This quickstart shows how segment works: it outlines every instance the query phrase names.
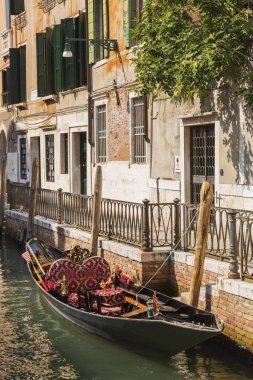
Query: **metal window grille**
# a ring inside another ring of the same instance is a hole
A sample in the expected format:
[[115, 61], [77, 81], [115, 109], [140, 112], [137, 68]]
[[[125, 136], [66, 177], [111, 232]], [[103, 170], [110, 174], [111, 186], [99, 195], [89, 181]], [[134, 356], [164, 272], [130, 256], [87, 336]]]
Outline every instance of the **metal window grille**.
[[213, 125], [208, 125], [203, 127], [199, 126], [195, 127], [191, 127], [191, 202], [195, 204], [199, 204], [200, 200], [200, 191], [202, 183], [207, 180], [214, 184], [215, 152], [215, 130]]
[[26, 138], [20, 138], [20, 178], [26, 180], [27, 178], [27, 169], [26, 152]]
[[46, 180], [49, 182], [54, 182], [55, 178], [54, 163], [54, 136], [53, 134], [51, 135], [47, 135], [45, 136], [46, 142]]
[[134, 163], [136, 163], [141, 164], [146, 163], [146, 145], [145, 138], [144, 115], [144, 101], [143, 97], [133, 98], [132, 109], [132, 122], [133, 144], [133, 159]]
[[67, 174], [68, 174], [68, 134], [66, 134], [68, 133], [64, 134], [64, 173]]
[[106, 105], [102, 105], [97, 107], [96, 106], [97, 114], [96, 112], [97, 124], [96, 122], [97, 130], [97, 162], [102, 163], [102, 162], [106, 162], [106, 155], [107, 151], [106, 146], [107, 141], [106, 136]]
[[141, 14], [143, 7], [143, 0], [136, 0], [136, 17], [139, 19], [141, 19]]

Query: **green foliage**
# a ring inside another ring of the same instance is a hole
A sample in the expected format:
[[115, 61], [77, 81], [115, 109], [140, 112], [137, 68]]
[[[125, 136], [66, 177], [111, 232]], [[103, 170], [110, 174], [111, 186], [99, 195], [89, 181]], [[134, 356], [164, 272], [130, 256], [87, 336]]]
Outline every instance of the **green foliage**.
[[204, 97], [213, 84], [221, 81], [227, 84], [236, 84], [246, 99], [253, 99], [253, 82], [252, 65], [250, 59], [252, 48], [253, 13], [249, 6], [249, 0], [146, 0], [141, 21], [134, 32], [134, 37], [139, 45], [135, 49], [135, 59], [137, 80], [142, 86], [142, 93], [152, 93], [156, 94], [162, 91], [166, 93], [175, 101], [182, 101], [193, 99], [194, 95]]

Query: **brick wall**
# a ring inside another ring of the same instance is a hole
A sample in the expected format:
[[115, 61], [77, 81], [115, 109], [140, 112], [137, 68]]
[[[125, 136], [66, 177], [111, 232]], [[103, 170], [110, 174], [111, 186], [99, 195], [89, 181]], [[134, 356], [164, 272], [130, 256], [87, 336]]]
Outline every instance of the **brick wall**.
[[[224, 321], [224, 334], [235, 343], [253, 353], [253, 284], [248, 284], [240, 280], [232, 280], [227, 278], [226, 269], [228, 265], [213, 259], [206, 258], [203, 279], [203, 287], [200, 294], [199, 307], [205, 310], [211, 311]], [[138, 280], [144, 285], [153, 275], [154, 277], [148, 286], [159, 290], [167, 290], [172, 296], [173, 290], [175, 295], [184, 291], [189, 291], [189, 289], [194, 257], [190, 253], [178, 252], [170, 259], [169, 264], [164, 264], [158, 274], [154, 276], [158, 269], [164, 261], [164, 255], [148, 254], [141, 253], [138, 249], [115, 242], [103, 240], [98, 253], [107, 259], [111, 266], [112, 272], [117, 264], [121, 267], [124, 273]], [[45, 225], [49, 226], [46, 228], [39, 224], [35, 224], [35, 235], [42, 240], [54, 246], [63, 250], [69, 249], [78, 244], [89, 249], [89, 240], [85, 239], [81, 236], [82, 232], [71, 227], [74, 230], [77, 237], [68, 236], [67, 228], [52, 222], [45, 220]], [[8, 216], [6, 219], [6, 229], [7, 233], [15, 238], [19, 236], [26, 226], [26, 217], [21, 214], [19, 218]], [[118, 247], [118, 253], [114, 251], [116, 246]], [[183, 300], [187, 303], [188, 297]], [[134, 259], [135, 255], [139, 259]]]
[[108, 157], [110, 161], [129, 161], [130, 157], [130, 118], [128, 100], [128, 90], [123, 88], [116, 91], [109, 92], [108, 105], [108, 114], [107, 118], [108, 124], [108, 139], [109, 143], [108, 150]]
[[[134, 279], [136, 283], [145, 284], [154, 274], [161, 265], [161, 259], [157, 260], [151, 260], [142, 262], [116, 253], [108, 250], [108, 249], [99, 248], [98, 254], [104, 257], [109, 263], [113, 272], [116, 266], [119, 266], [125, 274]], [[34, 236], [43, 241], [63, 251], [73, 248], [75, 245], [79, 245], [90, 250], [90, 244], [81, 239], [71, 237], [64, 233], [64, 228], [60, 225], [56, 228], [56, 232], [54, 229], [46, 228], [35, 223], [34, 232]], [[25, 237], [26, 217], [22, 220], [8, 216], [6, 219], [6, 230], [7, 234], [17, 239], [22, 236]], [[162, 269], [148, 284], [150, 287], [159, 290], [168, 290], [168, 264], [166, 263]], [[129, 250], [136, 250], [136, 248], [127, 246]], [[120, 245], [120, 243], [116, 243], [116, 244]]]
[[[219, 281], [219, 274], [204, 269], [202, 287], [200, 294], [199, 307], [204, 310], [210, 311], [216, 315], [219, 319], [224, 321], [224, 335], [239, 346], [244, 348], [253, 354], [253, 288], [252, 284], [248, 284], [239, 280], [229, 280], [225, 278]], [[190, 287], [190, 283], [193, 266], [171, 260], [169, 266], [169, 277], [170, 289], [174, 289], [174, 293], [188, 292]], [[240, 295], [240, 284], [244, 289], [245, 298]], [[184, 302], [188, 302], [188, 294], [185, 294]], [[230, 286], [224, 286], [227, 281]], [[233, 292], [238, 294], [231, 294]]]

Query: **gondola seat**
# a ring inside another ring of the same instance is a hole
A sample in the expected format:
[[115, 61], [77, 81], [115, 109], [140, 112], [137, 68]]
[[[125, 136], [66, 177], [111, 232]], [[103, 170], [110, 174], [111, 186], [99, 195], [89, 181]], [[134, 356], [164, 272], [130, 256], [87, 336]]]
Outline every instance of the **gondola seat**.
[[55, 282], [61, 281], [64, 277], [66, 282], [66, 286], [69, 293], [74, 293], [80, 290], [83, 292], [98, 289], [100, 283], [102, 279], [106, 279], [111, 275], [110, 267], [108, 263], [104, 258], [96, 256], [87, 259], [80, 265], [75, 263], [68, 259], [60, 259], [55, 261], [50, 267], [48, 274], [51, 280]]
[[125, 298], [123, 289], [96, 289], [98, 290], [88, 291], [90, 310], [96, 312], [100, 314], [114, 315], [115, 314], [123, 314], [125, 307]]

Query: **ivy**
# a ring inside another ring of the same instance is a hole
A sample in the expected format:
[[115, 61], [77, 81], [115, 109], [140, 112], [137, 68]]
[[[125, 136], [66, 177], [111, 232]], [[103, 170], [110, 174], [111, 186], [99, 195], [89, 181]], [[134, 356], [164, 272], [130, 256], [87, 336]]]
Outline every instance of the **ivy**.
[[167, 93], [173, 101], [180, 101], [193, 100], [195, 95], [202, 98], [206, 95], [207, 91], [222, 84], [236, 85], [247, 101], [253, 103], [253, 79], [251, 57], [252, 49], [253, 12], [247, 0], [146, 0], [143, 11], [142, 19], [133, 33], [138, 45], [135, 49], [135, 56], [134, 60], [136, 67], [137, 82], [141, 85], [141, 92], [157, 94], [161, 92]]

